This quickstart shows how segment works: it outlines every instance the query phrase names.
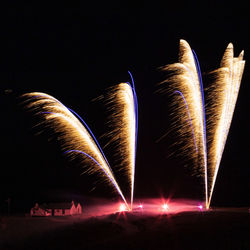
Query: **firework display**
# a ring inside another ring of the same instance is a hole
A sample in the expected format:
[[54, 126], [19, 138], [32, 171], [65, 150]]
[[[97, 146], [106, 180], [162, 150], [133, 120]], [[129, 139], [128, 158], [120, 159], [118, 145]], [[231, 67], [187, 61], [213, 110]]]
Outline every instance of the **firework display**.
[[[221, 61], [220, 68], [209, 73], [212, 75], [212, 83], [209, 89], [207, 97], [209, 103], [206, 107], [208, 121], [206, 121], [204, 93], [202, 79], [199, 65], [197, 57], [195, 53], [186, 41], [180, 39], [179, 58], [179, 62], [162, 67], [163, 70], [169, 72], [170, 76], [162, 83], [163, 87], [167, 83], [167, 89], [172, 91], [174, 98], [173, 106], [175, 115], [178, 121], [176, 125], [181, 127], [178, 130], [180, 135], [185, 139], [185, 146], [184, 151], [190, 158], [195, 159], [194, 169], [196, 173], [203, 173], [205, 186], [205, 197], [206, 207], [209, 208], [220, 163], [228, 134], [234, 111], [245, 63], [243, 59], [243, 50], [238, 57], [234, 57], [233, 52], [233, 46], [230, 42], [225, 52]], [[207, 154], [207, 132], [209, 135], [209, 148]]]
[[217, 70], [211, 72], [212, 76], [212, 84], [210, 89], [208, 93], [208, 99], [209, 105], [207, 106], [207, 110], [209, 119], [208, 124], [208, 129], [211, 135], [209, 139], [211, 143], [211, 147], [209, 148], [208, 163], [210, 173], [209, 176], [209, 195], [208, 206], [209, 208], [212, 196], [219, 167], [227, 138], [233, 115], [239, 91], [240, 85], [245, 63], [243, 59], [243, 50], [238, 57], [234, 57], [233, 46], [231, 42], [226, 49], [221, 61], [220, 66]]
[[108, 183], [112, 185], [117, 191], [126, 204], [127, 204], [126, 200], [118, 184], [115, 179], [113, 172], [96, 139], [85, 123], [81, 123], [79, 119], [65, 106], [59, 101], [53, 97], [47, 94], [36, 92], [26, 94], [23, 96], [26, 100], [26, 107], [40, 116], [42, 125], [51, 127], [57, 135], [57, 138], [61, 144], [63, 152], [73, 158], [81, 155], [82, 163], [83, 165], [87, 164], [86, 172], [90, 174], [97, 173]]
[[116, 152], [115, 154], [118, 159], [119, 165], [115, 167], [124, 172], [126, 176], [128, 176], [131, 194], [131, 208], [133, 203], [134, 186], [135, 166], [136, 157], [137, 137], [138, 123], [138, 119], [137, 115], [138, 111], [137, 99], [135, 91], [134, 82], [131, 74], [129, 71], [132, 81], [132, 85], [129, 83], [121, 83], [111, 88], [108, 95], [106, 100], [108, 108], [110, 113], [109, 122], [111, 129], [109, 133], [105, 134], [106, 137], [111, 139], [108, 144], [114, 145]]
[[208, 192], [207, 187], [207, 158], [205, 116], [204, 104], [203, 87], [200, 75], [199, 66], [196, 57], [187, 42], [183, 40], [180, 40], [179, 57], [179, 61], [180, 62], [164, 66], [162, 69], [171, 75], [163, 82], [161, 84], [163, 88], [170, 89], [174, 100], [173, 104], [175, 117], [177, 118], [178, 122], [176, 123], [179, 133], [185, 142], [183, 150], [189, 158], [197, 160], [199, 158], [194, 165], [194, 169], [195, 173], [204, 176], [205, 182], [205, 196], [207, 201]]
[[[161, 84], [161, 92], [167, 92], [172, 98], [171, 105], [175, 119], [174, 126], [179, 135], [179, 139], [174, 143], [188, 159], [192, 160], [194, 173], [202, 178], [204, 182], [205, 206], [209, 209], [219, 168], [237, 99], [245, 63], [242, 50], [238, 57], [234, 57], [233, 44], [229, 44], [222, 58], [219, 68], [206, 74], [212, 78], [205, 97], [200, 68], [197, 56], [185, 40], [180, 40], [178, 62], [164, 66], [162, 70], [168, 73], [168, 77]], [[90, 174], [97, 173], [118, 192], [128, 208], [127, 202], [119, 186], [114, 174], [96, 138], [82, 118], [76, 113], [48, 94], [37, 92], [24, 94], [26, 107], [40, 117], [41, 125], [52, 127], [61, 145], [63, 152], [72, 158], [81, 156], [82, 164], [88, 166], [85, 172]], [[113, 170], [122, 171], [128, 180], [130, 191], [130, 210], [133, 207], [137, 142], [138, 126], [138, 105], [133, 78], [130, 72], [131, 84], [129, 82], [121, 83], [111, 88], [105, 99], [111, 114], [108, 122], [110, 130], [105, 136], [110, 139], [107, 145], [111, 145], [115, 151], [114, 157], [118, 159], [119, 164], [114, 166]], [[200, 205], [200, 210], [204, 207]]]
[[[22, 95], [25, 100], [25, 105], [27, 109], [31, 110], [40, 117], [41, 121], [40, 125], [44, 127], [48, 126], [53, 129], [61, 145], [63, 152], [71, 157], [72, 159], [81, 155], [82, 165], [87, 165], [86, 173], [90, 174], [97, 173], [105, 180], [115, 188], [128, 207], [127, 202], [119, 186], [112, 170], [96, 138], [84, 120], [75, 112], [71, 109], [66, 107], [59, 101], [53, 97], [47, 94], [38, 92], [33, 92]], [[132, 85], [128, 82], [119, 84], [112, 88], [109, 94], [108, 101], [111, 105], [113, 129], [110, 134], [113, 140], [109, 143], [116, 142], [119, 147], [119, 153], [120, 165], [125, 171], [129, 180], [131, 192], [131, 210], [133, 205], [134, 183], [136, 153], [137, 141], [138, 119], [138, 107], [137, 100], [133, 78], [131, 73], [129, 72], [132, 81]]]

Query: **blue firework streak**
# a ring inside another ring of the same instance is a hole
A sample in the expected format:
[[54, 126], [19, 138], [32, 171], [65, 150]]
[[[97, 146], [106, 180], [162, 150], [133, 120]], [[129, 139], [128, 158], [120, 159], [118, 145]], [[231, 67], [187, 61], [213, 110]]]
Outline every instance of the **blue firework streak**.
[[[185, 118], [186, 116], [186, 110], [188, 110], [190, 124], [192, 128], [193, 136], [192, 140], [195, 141], [196, 146], [196, 151], [200, 157], [192, 167], [197, 174], [204, 176], [205, 184], [205, 193], [206, 205], [208, 200], [207, 183], [207, 159], [206, 136], [205, 103], [204, 99], [203, 86], [198, 62], [197, 58], [187, 42], [180, 39], [179, 58], [178, 62], [163, 67], [164, 70], [171, 72], [170, 77], [163, 82], [168, 84], [168, 85], [172, 92], [175, 88], [180, 92], [175, 92], [181, 96], [185, 104], [184, 108], [183, 102], [178, 100], [174, 103], [176, 107], [180, 107], [175, 111], [178, 111], [178, 120], [182, 122], [186, 122]], [[190, 148], [190, 138], [188, 137], [185, 144], [183, 145], [184, 149], [189, 149], [184, 151], [188, 156], [194, 159], [197, 159], [197, 153], [194, 154]], [[179, 129], [180, 134], [184, 134], [190, 129], [184, 126]], [[196, 142], [201, 142], [198, 145]]]
[[[130, 71], [128, 71], [129, 74], [131, 78], [132, 85], [132, 87], [130, 83], [127, 83], [131, 86], [133, 95], [134, 108], [135, 124], [135, 146], [134, 150], [135, 154], [134, 159], [134, 167], [133, 174], [135, 177], [135, 171], [136, 159], [137, 145], [138, 127], [138, 102], [136, 93], [135, 88], [134, 80], [132, 75]], [[131, 209], [133, 205], [134, 188], [134, 184], [133, 182], [133, 187], [131, 191]], [[134, 179], [134, 177], [132, 178]], [[134, 182], [134, 180], [132, 181]]]
[[42, 124], [47, 124], [57, 132], [56, 134], [57, 138], [61, 143], [63, 150], [71, 156], [79, 154], [84, 154], [87, 159], [82, 159], [83, 163], [89, 162], [87, 173], [97, 173], [110, 184], [114, 187], [128, 207], [127, 202], [117, 182], [109, 164], [96, 138], [86, 123], [77, 113], [63, 105], [62, 103], [53, 97], [44, 93], [34, 92], [23, 95], [27, 100], [26, 108], [36, 111], [36, 115], [43, 115], [43, 119]]
[[67, 107], [67, 109], [78, 117], [88, 131], [92, 137], [99, 149], [102, 155], [106, 161], [109, 166], [111, 172], [113, 173], [113, 172], [103, 151], [101, 147], [93, 133], [87, 124], [80, 115], [73, 110]]
[[176, 90], [175, 92], [174, 90], [174, 93], [178, 93], [182, 98], [185, 104], [189, 118], [189, 121], [192, 131], [194, 142], [195, 148], [197, 153], [197, 145], [196, 143], [195, 136], [194, 132], [191, 118], [188, 106], [186, 100], [184, 96], [180, 91]]
[[199, 63], [198, 58], [194, 50], [192, 50], [194, 56], [196, 67], [198, 74], [200, 86], [200, 90], [202, 99], [203, 115], [203, 120], [204, 132], [205, 146], [204, 144], [205, 148], [206, 154], [207, 156], [207, 146], [206, 129], [206, 123], [205, 106], [205, 101], [204, 94], [203, 83], [201, 73], [200, 67]]
[[129, 74], [131, 78], [132, 86], [128, 81], [128, 85], [129, 83], [132, 89], [134, 100], [134, 110], [136, 123], [135, 128], [136, 126], [135, 133], [135, 161], [136, 163], [136, 158], [137, 144], [138, 128], [138, 102], [136, 93], [135, 88], [134, 80], [132, 75], [130, 71], [128, 71]]

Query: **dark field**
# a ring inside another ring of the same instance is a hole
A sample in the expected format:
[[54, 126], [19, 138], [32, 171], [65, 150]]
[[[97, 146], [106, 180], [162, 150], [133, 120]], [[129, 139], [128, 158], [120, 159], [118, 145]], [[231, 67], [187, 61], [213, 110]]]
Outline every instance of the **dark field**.
[[121, 213], [117, 212], [112, 214], [93, 217], [90, 213], [79, 217], [57, 217], [45, 218], [41, 217], [37, 218], [25, 217], [0, 217], [1, 221], [0, 228], [0, 250], [17, 249], [55, 249], [143, 249], [239, 249], [250, 249], [250, 214], [247, 208], [221, 208], [208, 211], [192, 211], [173, 213], [146, 213], [148, 212]]

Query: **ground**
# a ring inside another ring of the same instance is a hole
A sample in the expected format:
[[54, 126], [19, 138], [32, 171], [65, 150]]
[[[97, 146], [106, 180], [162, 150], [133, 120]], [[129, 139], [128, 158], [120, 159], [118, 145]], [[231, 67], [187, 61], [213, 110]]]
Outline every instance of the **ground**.
[[66, 217], [53, 217], [47, 218], [43, 217], [35, 218], [20, 216], [1, 217], [0, 232], [0, 250], [19, 249], [31, 250], [38, 249], [71, 249], [177, 249], [250, 249], [250, 214], [248, 208], [215, 208], [208, 211], [197, 209], [189, 204], [185, 210], [183, 204], [178, 207], [178, 204], [170, 203], [167, 212], [156, 208], [158, 204], [150, 205], [143, 203], [143, 209], [136, 209], [136, 212], [119, 212], [119, 204], [106, 204], [86, 207], [82, 216]]

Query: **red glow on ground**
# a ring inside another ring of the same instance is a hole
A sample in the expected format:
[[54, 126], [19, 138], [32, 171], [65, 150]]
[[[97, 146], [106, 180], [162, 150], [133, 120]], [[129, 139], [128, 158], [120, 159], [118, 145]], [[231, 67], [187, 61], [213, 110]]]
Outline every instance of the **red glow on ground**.
[[201, 202], [193, 200], [175, 199], [154, 198], [152, 199], [144, 199], [143, 202], [137, 203], [136, 200], [135, 200], [132, 212], [136, 212], [141, 211], [143, 215], [144, 214], [160, 214], [164, 213], [173, 214], [184, 212], [199, 211], [205, 209], [202, 207], [196, 205], [198, 204], [196, 203], [201, 204]]
[[120, 202], [111, 202], [108, 200], [97, 199], [95, 203], [90, 205], [86, 204], [83, 210], [82, 217], [86, 218], [109, 215], [118, 213], [124, 215], [128, 213], [134, 214], [138, 214], [138, 216], [147, 216], [167, 214], [169, 215], [174, 214], [185, 212], [201, 211], [205, 211], [201, 201], [184, 199], [167, 199], [165, 200], [161, 198], [156, 198], [148, 199], [150, 198], [145, 199], [133, 202], [133, 208], [131, 211], [124, 203]]

